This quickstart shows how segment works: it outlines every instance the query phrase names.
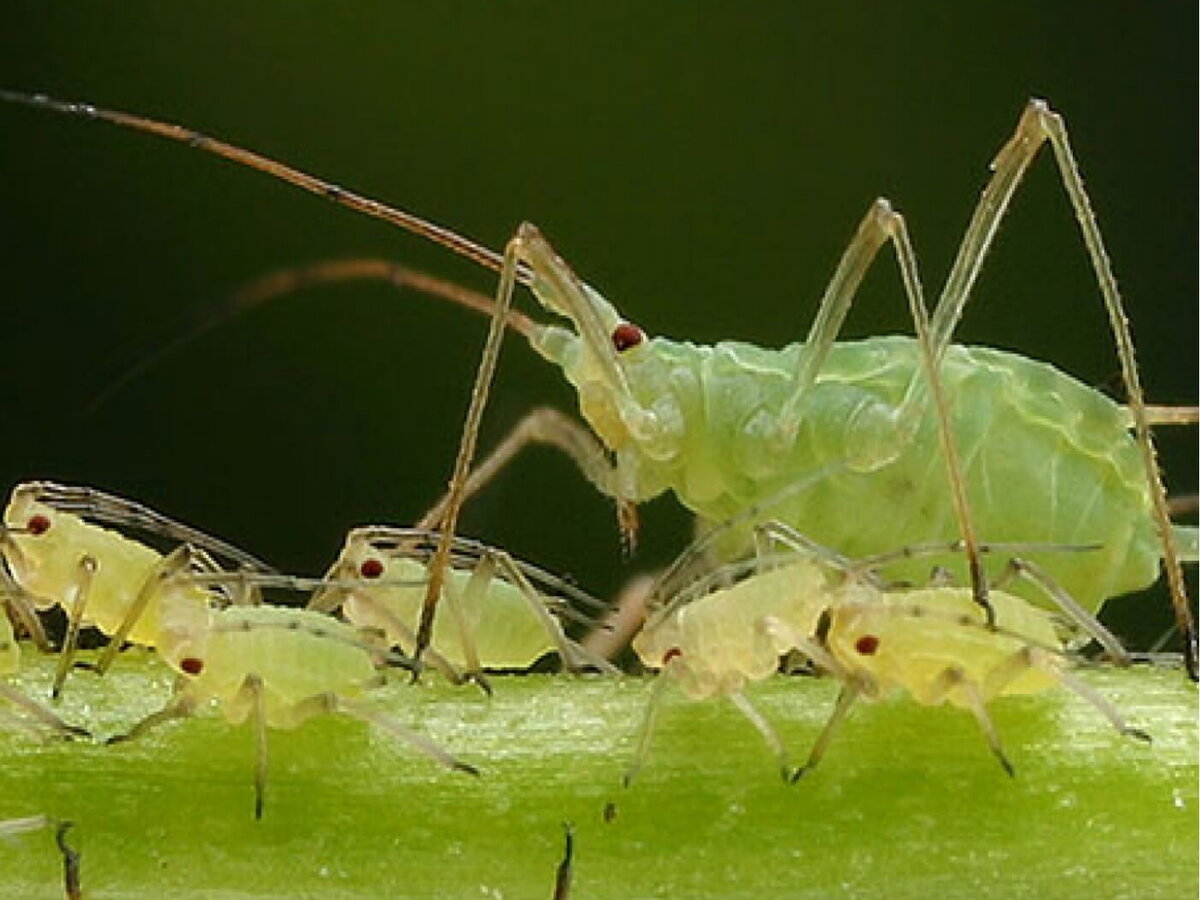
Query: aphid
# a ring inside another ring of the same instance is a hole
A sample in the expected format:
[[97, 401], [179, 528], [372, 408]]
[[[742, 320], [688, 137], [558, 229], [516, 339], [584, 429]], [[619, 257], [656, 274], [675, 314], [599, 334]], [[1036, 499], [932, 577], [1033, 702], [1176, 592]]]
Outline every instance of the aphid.
[[829, 607], [829, 625], [824, 644], [834, 663], [831, 669], [843, 683], [834, 711], [802, 767], [792, 775], [796, 780], [818, 764], [833, 734], [859, 696], [877, 700], [901, 689], [922, 705], [950, 704], [971, 711], [994, 755], [1009, 775], [1015, 774], [986, 707], [998, 697], [1042, 693], [1061, 685], [1089, 703], [1121, 734], [1149, 742], [1147, 733], [1129, 726], [1108, 701], [1068, 672], [1059, 634], [1050, 613], [1005, 590], [992, 590], [990, 598], [995, 615], [995, 626], [989, 628], [980, 608], [964, 588], [937, 587], [913, 590], [875, 592], [855, 598], [841, 597]]
[[[564, 633], [558, 617], [581, 616], [571, 606], [598, 608], [603, 604], [566, 582], [530, 564], [517, 561], [503, 551], [456, 536], [441, 596], [450, 614], [436, 619], [429, 646], [433, 663], [475, 676], [484, 669], [526, 669], [548, 652], [557, 652], [565, 668], [599, 664]], [[390, 645], [411, 656], [418, 640], [411, 624], [417, 621], [425, 596], [431, 558], [440, 534], [420, 530], [370, 525], [350, 531], [340, 555], [325, 577], [332, 585], [314, 595], [309, 608], [328, 612], [340, 606], [349, 621], [361, 628], [374, 628], [384, 633]]]
[[[270, 567], [239, 549], [141, 505], [91, 488], [59, 485], [48, 482], [26, 482], [13, 489], [0, 532], [0, 553], [19, 590], [13, 600], [23, 622], [37, 622], [33, 611], [62, 605], [69, 622], [52, 691], [57, 697], [70, 669], [81, 626], [92, 625], [112, 638], [94, 667], [104, 674], [125, 641], [153, 648], [159, 628], [159, 589], [162, 579], [191, 565], [198, 571], [217, 571], [215, 559], [254, 571], [271, 572]], [[166, 555], [105, 525], [139, 530], [179, 544], [176, 550]], [[201, 584], [191, 584], [192, 602], [205, 607], [213, 598]]]
[[155, 636], [156, 651], [180, 676], [180, 683], [170, 702], [125, 733], [109, 739], [109, 743], [132, 739], [165, 722], [188, 716], [203, 704], [216, 704], [230, 724], [251, 723], [256, 739], [255, 817], [262, 818], [267, 774], [267, 728], [291, 729], [320, 714], [337, 713], [360, 719], [405, 742], [446, 768], [478, 775], [476, 768], [458, 760], [434, 741], [404, 726], [363, 699], [367, 691], [384, 683], [380, 663], [413, 668], [413, 662], [391, 653], [368, 632], [314, 611], [266, 605], [231, 606], [220, 610], [191, 602], [196, 583], [240, 583], [251, 588], [279, 581], [294, 586], [318, 588], [318, 581], [248, 573], [227, 573], [214, 576], [180, 574], [164, 579], [160, 592], [159, 630]]
[[[1013, 557], [1002, 581], [989, 592], [994, 624], [965, 587], [888, 588], [873, 569], [889, 560], [883, 557], [854, 563], [777, 522], [761, 526], [767, 536], [784, 542], [789, 550], [725, 567], [675, 596], [650, 619], [632, 644], [645, 666], [660, 670], [641, 728], [634, 763], [625, 778], [628, 784], [644, 762], [664, 689], [674, 682], [692, 699], [727, 696], [757, 729], [776, 756], [785, 780], [794, 780], [817, 764], [832, 734], [859, 695], [876, 699], [895, 689], [906, 689], [918, 702], [928, 705], [949, 702], [970, 709], [1007, 772], [1012, 772], [985, 706], [990, 700], [1004, 695], [1043, 692], [1061, 684], [1091, 703], [1122, 733], [1146, 737], [1126, 725], [1112, 706], [1065, 671], [1061, 637], [1051, 613], [1009, 592], [1007, 584], [1020, 576], [1033, 582], [1069, 619], [1076, 619], [1114, 655], [1125, 658], [1119, 642], [1076, 604], [1034, 564]], [[777, 672], [782, 657], [794, 649], [821, 669], [838, 677], [844, 685], [835, 710], [804, 767], [792, 770], [783, 741], [741, 691], [747, 682], [766, 679]], [[946, 547], [907, 547], [887, 557], [935, 556]], [[1054, 549], [1025, 545], [985, 546], [983, 550], [1011, 552]]]
[[[502, 256], [444, 229], [266, 158], [180, 127], [123, 113], [4, 91], [0, 99], [110, 122], [178, 141], [262, 171], [338, 203], [415, 232], [529, 287], [543, 308], [568, 320], [574, 330], [514, 316], [507, 321], [578, 390], [582, 415], [616, 460], [613, 465], [586, 430], [545, 415], [518, 430], [521, 441], [543, 440], [569, 450], [598, 488], [622, 501], [642, 502], [670, 489], [705, 522], [722, 521], [772, 495], [801, 474], [836, 459], [850, 463], [798, 506], [775, 511], [789, 525], [855, 558], [904, 542], [940, 540], [957, 525], [969, 528], [962, 503], [970, 493], [978, 533], [988, 540], [1100, 544], [1104, 549], [1086, 560], [1070, 557], [1047, 562], [1052, 577], [1090, 611], [1108, 598], [1150, 585], [1164, 564], [1191, 674], [1196, 677], [1195, 631], [1149, 427], [1193, 419], [1146, 408], [1121, 299], [1062, 119], [1041, 100], [1029, 101], [1010, 140], [1001, 148], [922, 341], [892, 336], [839, 344], [836, 339], [859, 284], [883, 243], [894, 241], [913, 311], [916, 266], [903, 220], [883, 199], [874, 203], [843, 255], [805, 341], [773, 351], [729, 341], [708, 347], [648, 336], [578, 278], [532, 224], [522, 225]], [[1080, 227], [1114, 333], [1129, 403], [1125, 408], [1048, 365], [998, 350], [952, 346], [953, 333], [991, 243], [1024, 174], [1044, 143], [1049, 143]], [[952, 436], [938, 431], [920, 361], [939, 374], [956, 415]], [[934, 462], [949, 436], [963, 447], [962, 477], [948, 493]], [[983, 599], [976, 554], [969, 554], [977, 599]], [[743, 551], [745, 532], [724, 548], [726, 555]], [[875, 510], [865, 518], [842, 513], [855, 507]], [[1190, 529], [1180, 531], [1185, 543], [1196, 543]]]

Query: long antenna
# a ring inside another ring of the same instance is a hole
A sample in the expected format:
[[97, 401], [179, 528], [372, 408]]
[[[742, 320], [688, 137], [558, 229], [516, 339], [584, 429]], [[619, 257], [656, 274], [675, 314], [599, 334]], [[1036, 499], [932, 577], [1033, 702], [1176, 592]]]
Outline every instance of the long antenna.
[[[155, 135], [223, 158], [236, 164], [259, 171], [349, 209], [389, 223], [440, 245], [491, 270], [499, 272], [503, 263], [502, 255], [444, 227], [354, 192], [270, 158], [182, 126], [79, 102], [62, 101], [43, 95], [0, 89], [0, 100], [76, 117], [103, 121], [122, 127]], [[523, 267], [518, 267], [516, 279], [525, 286], [532, 282], [532, 274]]]

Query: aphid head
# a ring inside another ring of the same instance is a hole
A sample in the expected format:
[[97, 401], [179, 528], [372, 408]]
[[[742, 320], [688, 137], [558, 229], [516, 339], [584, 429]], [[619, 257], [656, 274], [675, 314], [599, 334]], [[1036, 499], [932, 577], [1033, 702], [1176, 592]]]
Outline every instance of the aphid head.
[[203, 673], [212, 623], [212, 612], [205, 594], [197, 591], [194, 583], [184, 579], [167, 579], [162, 584], [159, 596], [159, 627], [156, 637], [156, 652], [171, 666], [184, 675], [195, 677]]

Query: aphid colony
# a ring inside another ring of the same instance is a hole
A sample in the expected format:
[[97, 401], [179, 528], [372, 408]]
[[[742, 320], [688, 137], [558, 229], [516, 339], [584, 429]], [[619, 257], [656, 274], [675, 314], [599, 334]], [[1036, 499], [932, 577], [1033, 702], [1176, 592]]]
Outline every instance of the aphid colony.
[[[266, 784], [266, 729], [290, 729], [319, 714], [338, 713], [362, 719], [452, 770], [478, 775], [480, 770], [371, 705], [369, 694], [391, 670], [420, 671], [411, 655], [437, 533], [377, 526], [352, 530], [337, 561], [323, 579], [281, 575], [242, 551], [139, 505], [90, 489], [34, 481], [14, 489], [0, 533], [5, 597], [18, 623], [37, 623], [37, 611], [61, 605], [69, 622], [52, 691], [61, 693], [81, 626], [92, 626], [111, 638], [94, 669], [101, 675], [112, 664], [121, 640], [150, 647], [179, 677], [168, 705], [106, 741], [118, 743], [213, 704], [232, 725], [250, 721], [256, 734], [255, 811], [261, 817]], [[1121, 732], [1141, 738], [1106, 701], [1068, 673], [1063, 635], [1052, 614], [995, 585], [989, 594], [996, 621], [990, 625], [968, 587], [888, 587], [876, 573], [884, 558], [855, 564], [778, 523], [759, 526], [760, 552], [753, 560], [720, 568], [665, 596], [673, 579], [703, 548], [691, 548], [655, 587], [652, 615], [632, 644], [645, 667], [663, 671], [652, 688], [630, 781], [646, 756], [662, 690], [673, 682], [692, 698], [727, 696], [763, 735], [791, 781], [818, 762], [834, 729], [860, 695], [874, 700], [898, 688], [924, 704], [952, 703], [973, 712], [995, 756], [1012, 772], [985, 706], [996, 697], [1066, 687], [1093, 705]], [[458, 683], [487, 669], [522, 670], [553, 650], [567, 667], [616, 671], [566, 636], [560, 620], [597, 607], [597, 601], [552, 575], [475, 542], [457, 538], [440, 598], [450, 614], [436, 620], [427, 654], [429, 666]], [[741, 691], [746, 682], [770, 677], [792, 653], [843, 684], [836, 708], [802, 768], [794, 770], [774, 729]], [[65, 738], [87, 738], [87, 730], [63, 722], [41, 703], [5, 685], [0, 693], [18, 715], [10, 719], [25, 729]], [[1031, 563], [1012, 562], [1009, 576], [1032, 579], [1071, 618], [1119, 654], [1121, 645]], [[261, 592], [272, 587], [307, 593], [308, 609], [264, 604]], [[8, 617], [0, 617], [4, 673], [16, 671], [19, 650]], [[184, 542], [163, 554], [117, 528]], [[983, 546], [983, 552], [1039, 551], [1087, 553], [1095, 548]], [[950, 549], [930, 546], [899, 551], [896, 558]], [[340, 608], [342, 619], [323, 612]]]
[[[488, 313], [492, 318], [447, 496], [413, 529], [372, 526], [351, 531], [341, 556], [321, 579], [282, 576], [250, 555], [130, 502], [89, 490], [33, 482], [16, 488], [1, 532], [7, 593], [16, 619], [38, 640], [37, 610], [61, 605], [70, 622], [53, 691], [62, 690], [80, 625], [94, 625], [113, 639], [96, 667], [103, 673], [124, 641], [152, 646], [180, 678], [172, 702], [116, 739], [130, 738], [212, 701], [231, 722], [253, 721], [258, 737], [257, 810], [265, 783], [265, 733], [331, 711], [367, 719], [448, 768], [475, 773], [474, 767], [371, 707], [364, 695], [388, 668], [435, 669], [455, 681], [484, 680], [487, 668], [522, 668], [553, 649], [567, 668], [612, 669], [562, 630], [569, 609], [594, 616], [583, 595], [534, 567], [454, 535], [460, 505], [528, 442], [544, 442], [568, 452], [596, 487], [616, 501], [622, 529], [632, 543], [635, 504], [671, 490], [708, 531], [650, 592], [650, 618], [632, 645], [646, 667], [658, 670], [630, 779], [646, 755], [661, 692], [674, 682], [693, 698], [727, 696], [765, 738], [789, 781], [812, 769], [855, 701], [902, 689], [922, 704], [950, 703], [972, 712], [995, 756], [1012, 772], [986, 707], [995, 698], [1064, 686], [1090, 703], [1122, 733], [1145, 737], [1068, 671], [1066, 649], [1079, 633], [1096, 638], [1114, 658], [1125, 658], [1119, 643], [1091, 616], [1108, 597], [1149, 585], [1165, 566], [1191, 672], [1195, 672], [1194, 636], [1176, 542], [1196, 535], [1171, 524], [1148, 427], [1194, 420], [1194, 414], [1146, 407], [1123, 307], [1061, 118], [1040, 101], [1031, 101], [997, 159], [937, 305], [929, 314], [905, 221], [884, 199], [873, 204], [840, 261], [806, 340], [774, 351], [728, 341], [709, 347], [649, 337], [572, 272], [534, 225], [523, 224], [502, 255], [415, 217], [263, 157], [184, 128], [104, 109], [0, 90], [0, 99], [109, 122], [190, 144], [431, 239], [501, 273], [495, 302], [431, 278], [368, 262], [314, 272], [330, 279], [373, 273]], [[956, 346], [952, 336], [1012, 196], [1043, 143], [1051, 144], [1112, 324], [1130, 403], [1123, 407], [1050, 366], [1002, 351]], [[475, 442], [505, 327], [516, 330], [576, 388], [587, 428], [557, 413], [536, 410], [474, 471]], [[745, 683], [774, 675], [785, 658], [840, 680], [841, 696], [802, 768], [793, 768], [774, 729], [741, 691]], [[860, 283], [881, 247], [892, 243], [917, 336], [836, 341]], [[536, 323], [509, 307], [517, 283], [570, 326]], [[271, 586], [308, 592], [308, 609], [287, 609], [260, 602]], [[163, 554], [110, 528], [148, 530], [174, 543]], [[71, 727], [24, 698], [25, 712], [61, 734]], [[934, 559], [950, 571], [926, 587], [921, 567]], [[283, 276], [260, 297], [312, 279]], [[984, 557], [1009, 560], [1002, 573], [989, 573]], [[707, 571], [682, 588], [676, 578], [696, 567]]]

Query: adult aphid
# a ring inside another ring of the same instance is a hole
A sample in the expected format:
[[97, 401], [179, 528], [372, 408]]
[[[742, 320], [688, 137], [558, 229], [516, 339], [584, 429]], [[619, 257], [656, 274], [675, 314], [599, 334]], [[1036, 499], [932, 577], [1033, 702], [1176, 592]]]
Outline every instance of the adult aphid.
[[[1, 99], [113, 123], [181, 142], [267, 173], [340, 204], [415, 232], [529, 287], [543, 308], [570, 321], [572, 329], [506, 317], [578, 389], [581, 413], [615, 458], [613, 465], [585, 430], [552, 417], [518, 429], [520, 441], [545, 440], [570, 451], [593, 482], [611, 496], [639, 503], [669, 489], [704, 521], [721, 522], [777, 492], [800, 474], [837, 459], [850, 463], [798, 506], [776, 511], [786, 523], [851, 557], [867, 556], [904, 542], [939, 540], [955, 530], [965, 534], [976, 600], [986, 599], [970, 528], [988, 540], [1102, 545], [1095, 556], [1048, 560], [1050, 575], [1090, 611], [1108, 598], [1148, 586], [1164, 564], [1191, 674], [1197, 673], [1195, 632], [1149, 425], [1193, 420], [1193, 415], [1146, 408], [1122, 302], [1062, 119], [1041, 100], [1029, 101], [1010, 140], [1001, 149], [926, 330], [916, 318], [919, 341], [892, 336], [839, 344], [836, 339], [858, 286], [883, 243], [893, 241], [915, 318], [919, 310], [916, 265], [903, 219], [883, 199], [873, 204], [840, 261], [805, 341], [772, 351], [730, 341], [707, 347], [647, 335], [574, 274], [532, 224], [522, 224], [503, 256], [431, 223], [248, 151], [184, 128], [111, 110], [3, 91]], [[1012, 353], [952, 345], [953, 333], [1001, 220], [1042, 144], [1049, 143], [1083, 236], [1113, 330], [1129, 403], [1124, 407], [1050, 366]], [[962, 472], [951, 474], [951, 491], [933, 459], [945, 456], [948, 439], [962, 446]], [[939, 378], [954, 416], [952, 433], [938, 427], [935, 398]], [[1195, 547], [1194, 528], [1178, 532], [1188, 547]], [[870, 508], [871, 516], [846, 515], [846, 510]], [[726, 552], [744, 550], [745, 533]], [[964, 514], [969, 494], [973, 520]]]

